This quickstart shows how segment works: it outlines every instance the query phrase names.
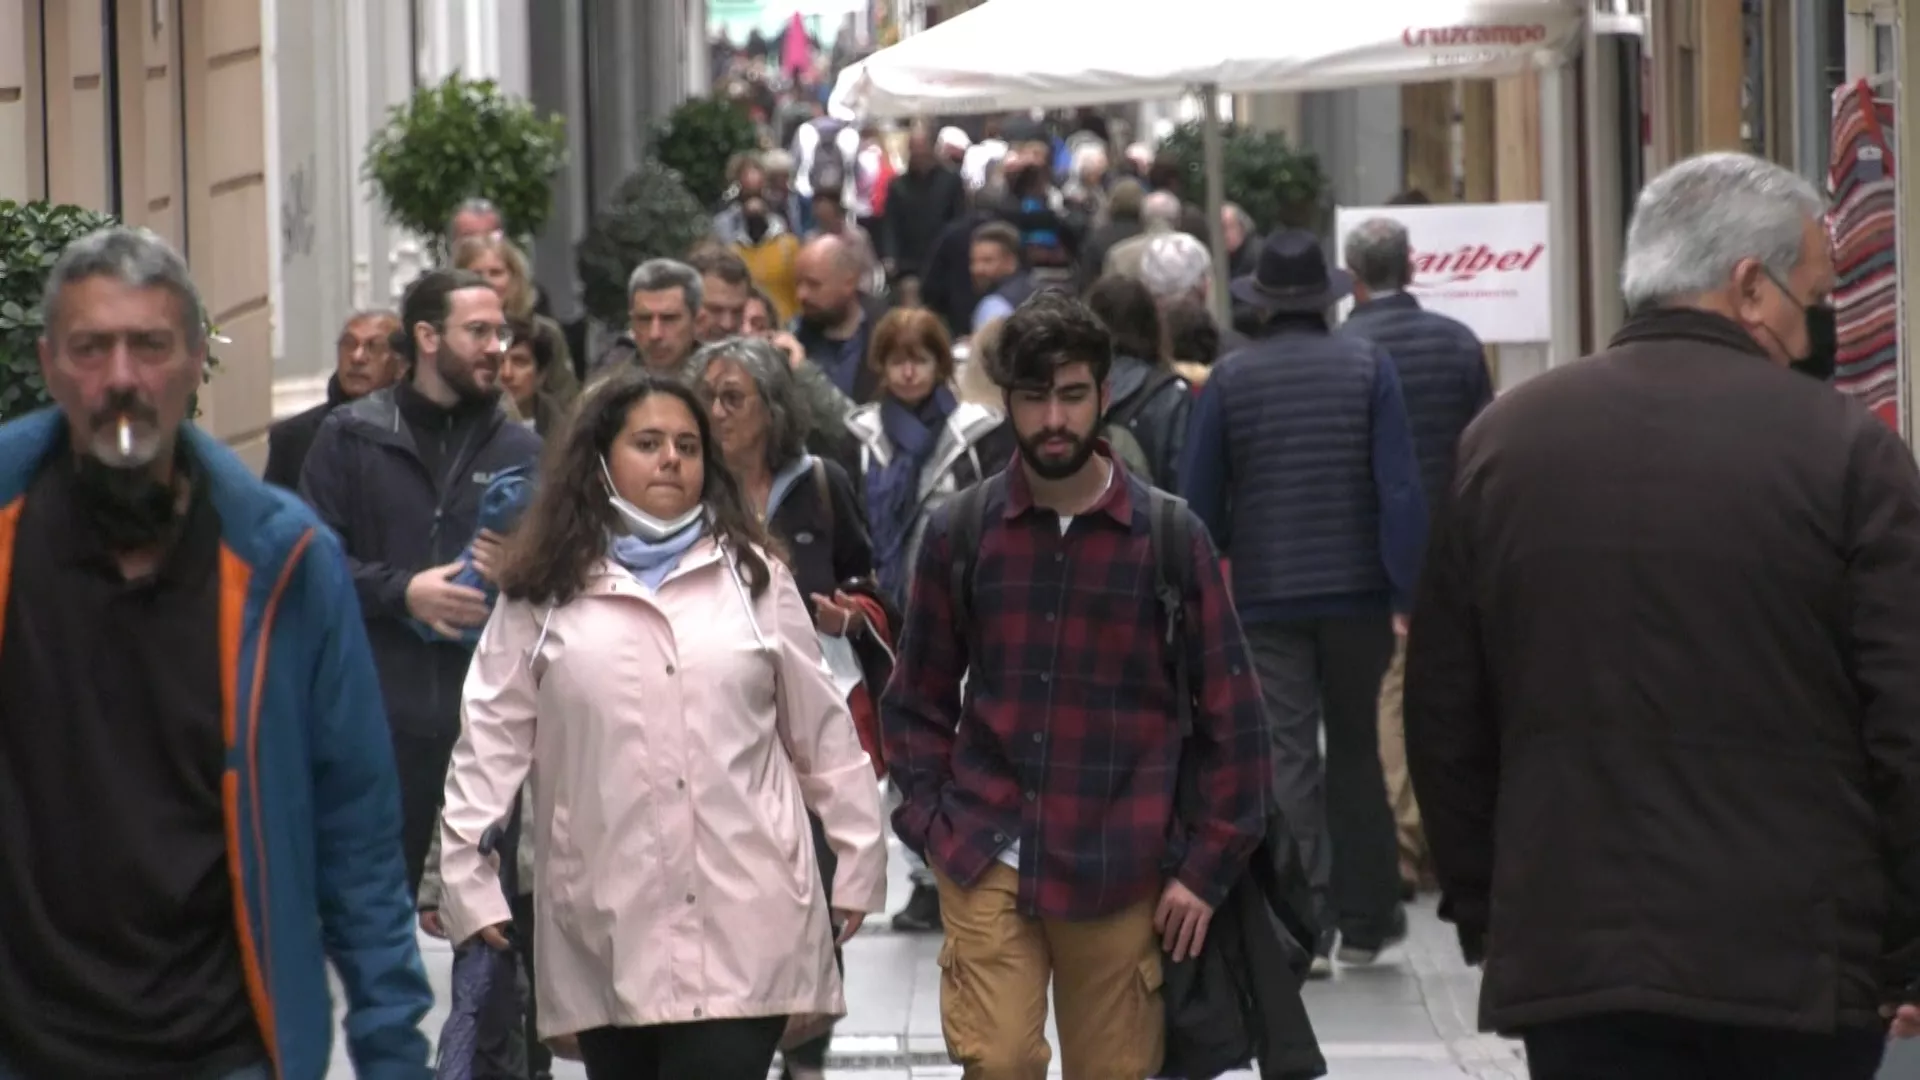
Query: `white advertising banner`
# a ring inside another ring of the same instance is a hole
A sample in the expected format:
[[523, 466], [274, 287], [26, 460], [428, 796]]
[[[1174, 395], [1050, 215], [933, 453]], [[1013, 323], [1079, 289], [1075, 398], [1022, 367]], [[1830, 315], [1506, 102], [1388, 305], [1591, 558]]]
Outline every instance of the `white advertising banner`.
[[1383, 217], [1399, 222], [1408, 230], [1415, 275], [1409, 291], [1428, 309], [1440, 312], [1467, 324], [1485, 343], [1530, 343], [1551, 341], [1553, 285], [1549, 252], [1549, 214], [1546, 202], [1338, 208], [1336, 216], [1336, 245], [1343, 263], [1346, 238], [1356, 226], [1369, 219]]

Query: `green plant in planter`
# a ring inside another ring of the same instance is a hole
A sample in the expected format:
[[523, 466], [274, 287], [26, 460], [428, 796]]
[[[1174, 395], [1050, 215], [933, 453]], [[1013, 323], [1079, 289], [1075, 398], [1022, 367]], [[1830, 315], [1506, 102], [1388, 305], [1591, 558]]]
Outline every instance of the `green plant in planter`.
[[[1328, 183], [1315, 153], [1294, 148], [1281, 133], [1249, 130], [1228, 124], [1222, 134], [1224, 197], [1244, 209], [1262, 232], [1285, 227], [1320, 229], [1325, 223]], [[1174, 157], [1181, 164], [1188, 200], [1201, 204], [1207, 190], [1200, 120], [1178, 125], [1160, 148], [1162, 154]]]
[[387, 123], [370, 141], [364, 171], [392, 221], [429, 239], [437, 256], [445, 257], [445, 228], [462, 201], [476, 197], [488, 199], [500, 210], [507, 233], [522, 238], [533, 236], [552, 213], [552, 182], [567, 160], [564, 121], [558, 116], [542, 117], [530, 103], [501, 92], [492, 80], [468, 81], [456, 72], [438, 85], [419, 88], [408, 101], [391, 109]]
[[[10, 420], [52, 403], [40, 372], [37, 344], [45, 329], [40, 302], [49, 273], [68, 244], [97, 230], [117, 224], [113, 216], [71, 205], [0, 200], [0, 423]], [[217, 360], [209, 353], [206, 376], [210, 380]], [[218, 341], [217, 329], [209, 325], [210, 339]]]
[[718, 97], [690, 99], [674, 110], [665, 121], [656, 126], [652, 136], [653, 154], [665, 165], [679, 172], [689, 192], [704, 206], [717, 207], [728, 185], [725, 172], [727, 163], [735, 154], [758, 149], [758, 132], [752, 120], [734, 102]]
[[583, 289], [583, 302], [589, 314], [611, 329], [624, 330], [629, 322], [627, 280], [640, 263], [653, 258], [685, 259], [693, 245], [711, 235], [711, 218], [704, 206], [689, 192], [678, 173], [650, 157], [615, 190], [608, 209], [597, 215], [590, 229], [576, 247], [576, 262]]

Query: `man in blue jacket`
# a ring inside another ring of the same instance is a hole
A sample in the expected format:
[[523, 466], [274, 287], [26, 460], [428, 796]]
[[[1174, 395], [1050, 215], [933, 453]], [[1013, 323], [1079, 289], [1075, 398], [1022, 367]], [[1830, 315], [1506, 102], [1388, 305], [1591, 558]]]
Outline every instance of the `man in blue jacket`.
[[1332, 933], [1338, 931], [1341, 962], [1367, 965], [1407, 934], [1399, 893], [1397, 845], [1379, 757], [1376, 700], [1399, 634], [1403, 635], [1427, 526], [1413, 440], [1395, 366], [1382, 350], [1364, 339], [1330, 334], [1327, 312], [1353, 288], [1351, 274], [1330, 269], [1316, 235], [1288, 229], [1267, 240], [1254, 275], [1233, 280], [1234, 298], [1264, 313], [1258, 341], [1215, 365], [1190, 418], [1181, 470], [1181, 491], [1232, 559], [1235, 601], [1253, 648], [1274, 737], [1275, 796], [1299, 843], [1328, 937], [1317, 944], [1313, 973], [1331, 975]]
[[377, 679], [339, 543], [295, 497], [258, 481], [232, 453], [187, 420], [207, 361], [205, 312], [182, 259], [152, 234], [114, 227], [75, 241], [50, 272], [40, 368], [57, 406], [0, 427], [0, 1079], [199, 1076], [213, 1080], [320, 1080], [329, 1069], [333, 1012], [326, 968], [331, 961], [349, 999], [345, 1025], [356, 1073], [367, 1080], [426, 1080], [429, 1045], [418, 1027], [433, 998], [417, 948], [401, 852], [399, 799]]

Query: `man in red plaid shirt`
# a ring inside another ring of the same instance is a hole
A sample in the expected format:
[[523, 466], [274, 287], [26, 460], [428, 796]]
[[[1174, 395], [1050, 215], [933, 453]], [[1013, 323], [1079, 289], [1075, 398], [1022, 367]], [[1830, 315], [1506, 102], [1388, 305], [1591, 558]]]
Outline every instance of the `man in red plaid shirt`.
[[1193, 820], [1176, 820], [1175, 792], [1182, 752], [1165, 614], [1157, 597], [1147, 483], [1127, 473], [1096, 435], [1106, 403], [1111, 337], [1083, 304], [1056, 294], [1040, 294], [1006, 319], [994, 379], [1004, 392], [1020, 455], [986, 491], [969, 597], [953, 595], [954, 512], [937, 515], [920, 550], [898, 660], [882, 706], [889, 766], [903, 793], [894, 828], [936, 871], [946, 928], [941, 957], [943, 1026], [949, 1052], [970, 1080], [1042, 1080], [1051, 1054], [1043, 1036], [1051, 978], [1066, 1076], [1115, 1080], [1150, 1077], [1160, 1066], [1164, 1042], [1161, 953], [1180, 959], [1201, 950], [1210, 918], [1261, 838], [1270, 779], [1270, 740], [1247, 646], [1204, 525], [1189, 519], [1191, 586], [1181, 635], [1194, 701], [1192, 734], [1186, 741], [1201, 808]]

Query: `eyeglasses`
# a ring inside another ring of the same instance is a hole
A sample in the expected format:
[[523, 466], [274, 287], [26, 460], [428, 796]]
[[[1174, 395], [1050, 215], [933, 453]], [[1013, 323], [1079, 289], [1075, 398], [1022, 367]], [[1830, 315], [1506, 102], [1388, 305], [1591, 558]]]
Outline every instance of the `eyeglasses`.
[[737, 414], [748, 405], [749, 399], [746, 393], [736, 388], [728, 388], [717, 393], [710, 391], [706, 395], [711, 402], [729, 415]]
[[490, 324], [482, 322], [473, 322], [462, 325], [462, 329], [472, 338], [482, 343], [497, 341], [499, 347], [504, 350], [511, 347], [515, 338], [512, 329], [505, 324]]

